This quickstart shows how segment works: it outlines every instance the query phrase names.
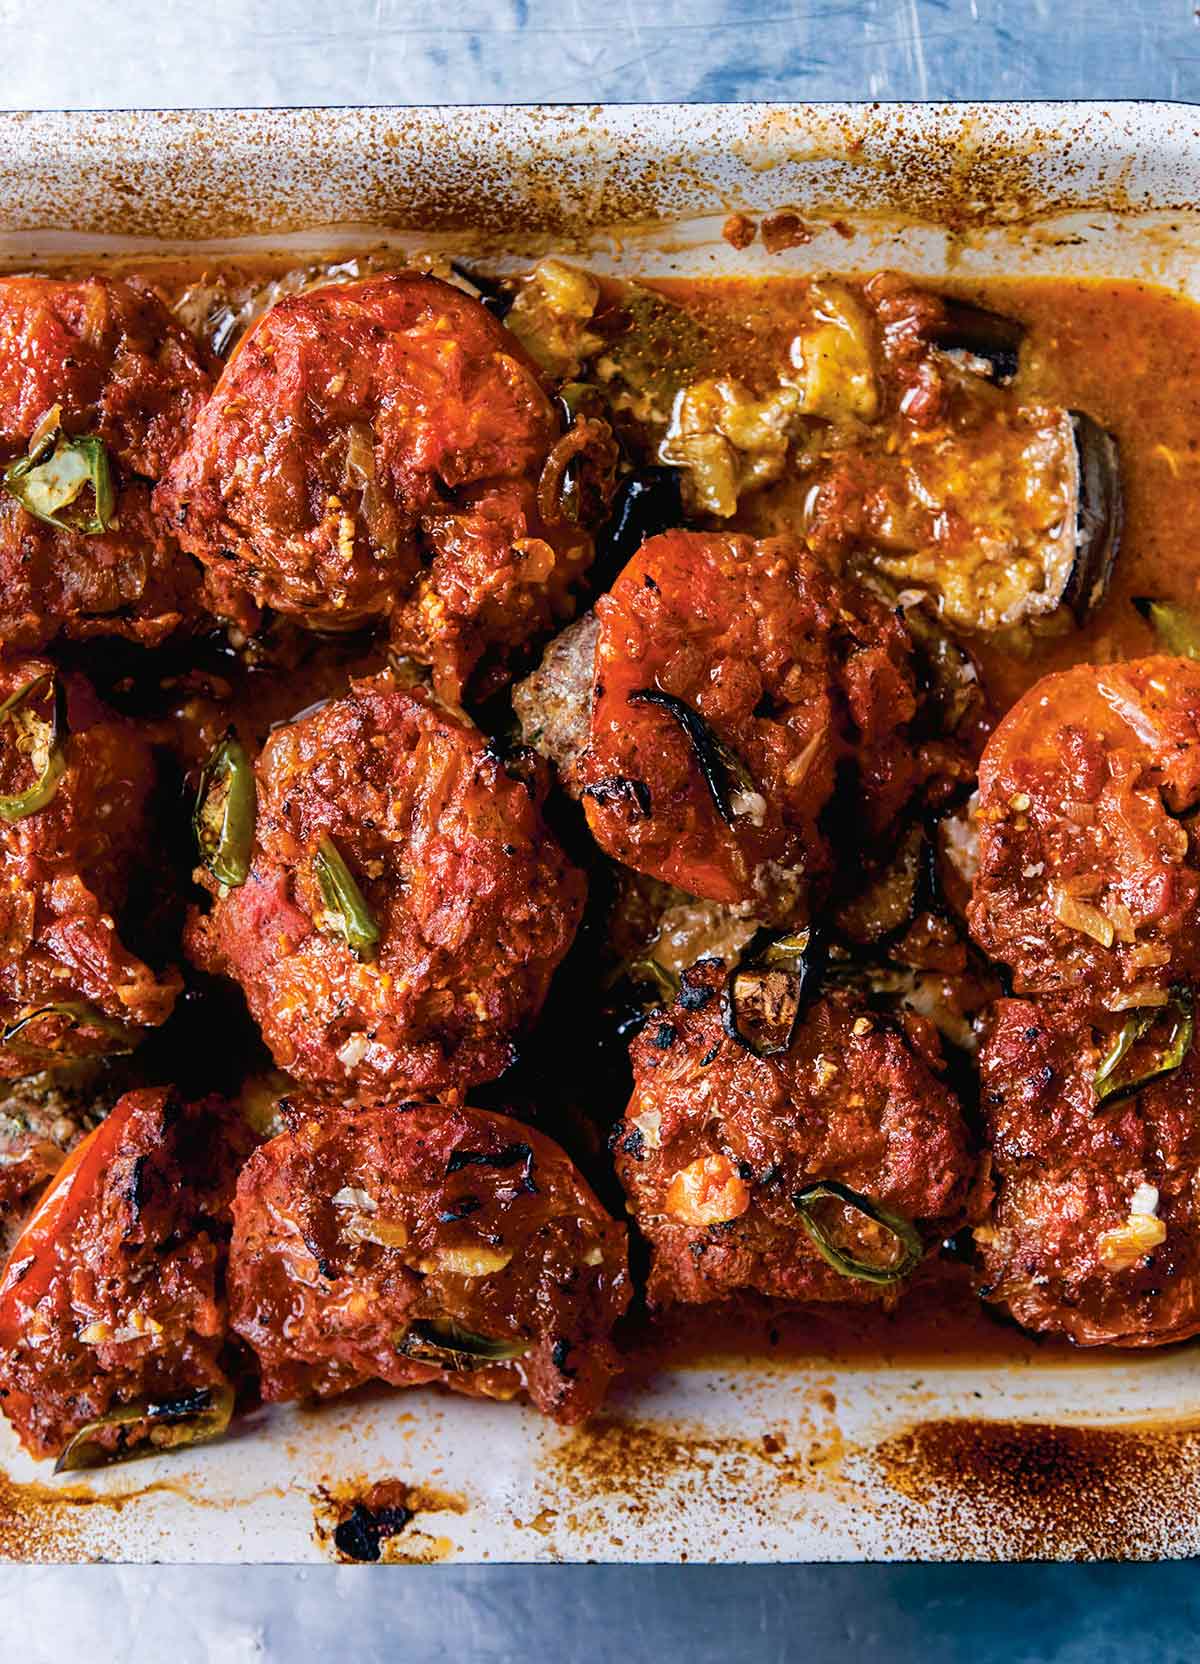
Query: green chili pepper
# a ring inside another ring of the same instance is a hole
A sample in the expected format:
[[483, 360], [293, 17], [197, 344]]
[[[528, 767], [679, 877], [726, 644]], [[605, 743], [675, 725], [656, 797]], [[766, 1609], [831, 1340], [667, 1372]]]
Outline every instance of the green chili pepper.
[[[216, 1439], [226, 1433], [232, 1417], [235, 1397], [233, 1388], [227, 1385], [183, 1393], [171, 1399], [141, 1400], [120, 1406], [85, 1424], [75, 1433], [57, 1461], [54, 1473], [94, 1469]], [[115, 1428], [119, 1430], [116, 1446], [105, 1443], [98, 1435]], [[131, 1443], [129, 1430], [146, 1423], [146, 1436]]]
[[[799, 1213], [801, 1225], [824, 1260], [842, 1276], [881, 1285], [889, 1285], [902, 1280], [922, 1261], [924, 1250], [920, 1235], [908, 1220], [881, 1207], [839, 1181], [825, 1180], [811, 1184], [793, 1196], [793, 1202]], [[813, 1204], [824, 1199], [833, 1199], [853, 1209], [894, 1236], [903, 1250], [900, 1258], [894, 1265], [885, 1267], [857, 1259], [834, 1244], [812, 1213]]]
[[433, 1320], [414, 1322], [397, 1337], [395, 1344], [401, 1353], [417, 1361], [429, 1363], [452, 1372], [465, 1372], [486, 1367], [490, 1364], [520, 1358], [529, 1351], [531, 1342], [499, 1340], [471, 1331], [448, 1317]]
[[53, 1016], [66, 1018], [66, 1029], [93, 1028], [105, 1036], [125, 1042], [122, 1047], [110, 1048], [109, 1054], [134, 1051], [130, 1029], [89, 1003], [82, 1001], [62, 1001], [49, 1003], [28, 1011], [0, 1031], [0, 1045], [25, 1056], [53, 1061], [62, 1057], [64, 1053], [51, 1047], [40, 1047], [19, 1038], [25, 1029], [42, 1018]]
[[360, 960], [369, 961], [375, 957], [380, 934], [378, 926], [358, 885], [332, 839], [327, 834], [320, 839], [313, 859], [313, 863], [325, 908], [348, 945]]
[[0, 721], [13, 722], [27, 704], [48, 688], [51, 693], [52, 705], [50, 719], [42, 719], [46, 728], [46, 760], [38, 779], [24, 792], [0, 797], [0, 819], [13, 823], [33, 814], [50, 802], [66, 769], [64, 742], [66, 733], [65, 694], [54, 672], [46, 672], [18, 689], [0, 704]]
[[[28, 455], [8, 465], [0, 478], [4, 487], [32, 516], [58, 529], [88, 536], [104, 532], [111, 521], [116, 501], [107, 449], [102, 439], [95, 435], [68, 436], [59, 426], [56, 411], [51, 422], [34, 436]], [[82, 491], [90, 486], [94, 507], [90, 516], [77, 512], [68, 520], [60, 512], [75, 505]]]
[[[1093, 1082], [1097, 1103], [1114, 1103], [1132, 1095], [1151, 1082], [1169, 1075], [1181, 1067], [1191, 1047], [1195, 1029], [1191, 989], [1175, 988], [1167, 1006], [1146, 1008], [1130, 1012], [1109, 1051], [1097, 1067]], [[1147, 1061], [1130, 1060], [1130, 1053], [1156, 1026], [1165, 1021], [1170, 1025], [1163, 1042]]]
[[677, 977], [650, 955], [646, 954], [630, 961], [627, 968], [629, 977], [633, 982], [655, 988], [660, 1003], [671, 1004], [678, 993], [679, 985]]
[[1133, 605], [1152, 628], [1165, 649], [1171, 654], [1200, 661], [1200, 623], [1195, 614], [1176, 604], [1145, 597], [1134, 597]]
[[193, 818], [193, 825], [202, 864], [223, 885], [234, 889], [244, 884], [249, 874], [256, 820], [257, 799], [254, 772], [244, 749], [231, 727], [213, 751], [202, 770]]

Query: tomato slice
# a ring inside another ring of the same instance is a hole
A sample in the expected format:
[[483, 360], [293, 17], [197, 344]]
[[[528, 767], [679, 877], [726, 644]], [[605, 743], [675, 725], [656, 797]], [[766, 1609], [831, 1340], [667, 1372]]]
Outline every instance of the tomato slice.
[[118, 1103], [106, 1118], [75, 1148], [45, 1191], [11, 1251], [0, 1286], [0, 1346], [15, 1346], [21, 1338], [26, 1312], [46, 1295], [57, 1271], [57, 1249], [79, 1217], [106, 1168], [117, 1153], [130, 1120], [144, 1104], [143, 1094], [129, 1094]]

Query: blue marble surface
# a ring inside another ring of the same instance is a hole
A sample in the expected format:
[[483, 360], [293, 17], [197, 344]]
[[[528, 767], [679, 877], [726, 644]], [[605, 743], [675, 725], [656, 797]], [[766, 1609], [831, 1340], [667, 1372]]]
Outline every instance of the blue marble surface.
[[[0, 0], [7, 49], [0, 98], [13, 108], [522, 101], [1200, 97], [1200, 26], [1191, 0], [722, 0], [453, 0], [438, 7], [404, 0], [209, 0], [57, 0], [55, 6]], [[1126, 1664], [1130, 1656], [1170, 1664], [1196, 1658], [1200, 1600], [1193, 1566], [693, 1568], [682, 1569], [442, 1567], [428, 1569], [0, 1568], [0, 1657], [28, 1664], [138, 1660], [140, 1664], [232, 1664], [259, 1659], [423, 1663], [452, 1654], [466, 1664], [658, 1660], [699, 1664], [815, 1658], [823, 1664], [962, 1664]]]

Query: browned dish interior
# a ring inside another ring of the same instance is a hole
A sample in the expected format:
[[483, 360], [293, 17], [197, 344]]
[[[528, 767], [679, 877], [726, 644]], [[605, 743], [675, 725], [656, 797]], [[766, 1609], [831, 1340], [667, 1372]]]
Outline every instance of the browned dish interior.
[[[1192, 528], [1200, 521], [1200, 308], [1164, 290], [1131, 281], [1007, 278], [939, 287], [1024, 322], [1027, 332], [1012, 396], [1025, 403], [1085, 410], [1119, 440], [1125, 503], [1124, 543], [1107, 600], [1080, 628], [1036, 639], [1017, 648], [972, 642], [997, 718], [1040, 678], [1074, 664], [1143, 657], [1160, 645], [1132, 598], [1146, 596], [1192, 608], [1199, 589]], [[788, 1314], [752, 1300], [728, 1307], [679, 1307], [660, 1319], [630, 1319], [622, 1343], [627, 1367], [636, 1379], [656, 1367], [724, 1355], [879, 1358], [1016, 1357], [1066, 1349], [1064, 1341], [1032, 1339], [990, 1315], [973, 1295], [969, 1273], [948, 1244], [945, 1254], [925, 1262], [907, 1299], [895, 1309], [826, 1307]], [[710, 374], [734, 374], [759, 398], [769, 395], [797, 324], [811, 302], [808, 278], [730, 278], [647, 281], [707, 335]], [[596, 1101], [570, 1084], [578, 1066], [570, 1035], [546, 1023], [535, 1035], [516, 1090], [516, 1111], [562, 1141], [615, 1210], [620, 1203], [603, 1150], [603, 1138], [624, 1104]], [[219, 666], [240, 721], [257, 736], [341, 686], [346, 676], [380, 669], [384, 651], [377, 641], [353, 639], [298, 653], [295, 665], [260, 673], [235, 656], [222, 657]], [[193, 1085], [175, 1066], [179, 1055], [199, 1058], [218, 1031], [234, 1037], [227, 1070], [230, 1081], [261, 1063], [254, 1037], [225, 993], [212, 989], [186, 1012], [182, 1053], [169, 1043], [144, 1060], [148, 1081], [174, 1069], [174, 1083], [188, 1096]], [[120, 265], [150, 278], [174, 308], [198, 285], [222, 281], [230, 290], [253, 289], [292, 269], [292, 262], [281, 256], [250, 261], [172, 259]], [[803, 523], [806, 481], [787, 477], [747, 494], [721, 527], [764, 538]], [[126, 653], [102, 642], [63, 650], [109, 690], [140, 674]], [[152, 675], [159, 684], [183, 675], [198, 663], [195, 642], [156, 650]], [[478, 1100], [495, 1109], [512, 1102], [513, 1082], [482, 1088]], [[645, 350], [670, 355], [678, 343], [657, 335]], [[557, 1090], [538, 1101], [538, 1083], [557, 1076]]]

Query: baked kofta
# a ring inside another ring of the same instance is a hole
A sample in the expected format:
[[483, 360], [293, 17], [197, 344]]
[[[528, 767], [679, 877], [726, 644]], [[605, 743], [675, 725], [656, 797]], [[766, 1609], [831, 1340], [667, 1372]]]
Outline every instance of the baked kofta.
[[1161, 1005], [1119, 1014], [1087, 1012], [1064, 1000], [1001, 1000], [990, 1016], [979, 1062], [993, 1197], [987, 1217], [972, 1233], [980, 1261], [980, 1292], [1032, 1331], [1062, 1333], [1080, 1345], [1152, 1346], [1200, 1333], [1200, 1063], [1194, 1043], [1191, 991], [1174, 993]]
[[76, 282], [21, 275], [0, 280], [0, 652], [38, 650], [62, 634], [75, 639], [112, 635], [153, 647], [200, 614], [200, 570], [152, 513], [150, 492], [188, 436], [211, 387], [198, 346], [172, 316], [152, 285], [91, 275]]
[[797, 540], [675, 530], [646, 541], [597, 605], [591, 662], [586, 661], [583, 620], [572, 628], [577, 744], [563, 757], [561, 648], [516, 698], [527, 736], [558, 755], [584, 804], [588, 824], [601, 849], [615, 859], [700, 897], [753, 910], [756, 916], [780, 923], [807, 917], [812, 886], [828, 876], [833, 860], [821, 822], [841, 768], [855, 777], [846, 790], [868, 839], [890, 824], [915, 788], [919, 760], [905, 730], [917, 710], [909, 636], [897, 615], [853, 582], [836, 580]]
[[127, 901], [132, 870], [144, 853], [156, 770], [151, 748], [135, 725], [108, 714], [83, 676], [58, 670], [48, 658], [0, 660], [0, 1078], [20, 1078], [45, 1067], [99, 1054], [132, 1050], [141, 1031], [162, 1024], [170, 1015], [181, 983], [178, 970], [152, 968], [125, 943], [119, 921]]
[[261, 1364], [264, 1398], [327, 1397], [373, 1379], [402, 1387], [437, 1381], [471, 1395], [508, 1399], [524, 1390], [538, 1409], [564, 1423], [578, 1422], [598, 1406], [619, 1363], [609, 1333], [630, 1300], [625, 1228], [610, 1218], [565, 1153], [543, 1135], [503, 1115], [434, 1103], [404, 1102], [329, 1111], [300, 1098], [289, 1107], [290, 1130], [257, 1149], [239, 1178], [230, 1266], [231, 1322]]
[[563, 433], [554, 407], [522, 345], [474, 297], [433, 277], [402, 273], [324, 286], [282, 299], [241, 340], [156, 497], [156, 512], [188, 551], [255, 599], [318, 630], [339, 631], [388, 617], [397, 649], [432, 665], [438, 692], [455, 701], [480, 667], [476, 691], [569, 609], [571, 590], [591, 558], [591, 539], [563, 508], [556, 485], [569, 463], [581, 481], [585, 452], [596, 451], [594, 474], [611, 471], [610, 441], [597, 422]]
[[535, 1019], [581, 915], [586, 885], [542, 820], [545, 769], [537, 758], [515, 759], [423, 689], [387, 672], [353, 682], [347, 693], [273, 732], [253, 768], [235, 741], [212, 773], [198, 817], [214, 865], [198, 871], [214, 898], [208, 912], [195, 911], [186, 935], [187, 950], [200, 968], [238, 980], [277, 1065], [306, 1084], [378, 1101], [402, 1090], [419, 1093], [463, 1088], [500, 1075], [515, 1057], [515, 1036]]
[[841, 992], [820, 996], [804, 1006], [803, 976], [784, 961], [730, 974], [719, 961], [702, 961], [683, 975], [679, 996], [672, 1008], [651, 1015], [631, 1047], [634, 1093], [613, 1137], [617, 1169], [633, 1220], [652, 1248], [647, 1293], [652, 1304], [715, 1301], [747, 1290], [792, 1301], [895, 1301], [931, 1246], [962, 1223], [973, 1164], [959, 1103], [944, 1079], [938, 1037], [929, 1021], [910, 1013], [898, 1021]]
[[238, 1117], [219, 1102], [186, 1103], [170, 1088], [130, 1091], [69, 1157], [15, 1242], [0, 1287], [0, 1406], [31, 1454], [54, 1457], [65, 1468], [99, 1466], [135, 1453], [165, 1449], [224, 1432], [233, 1409], [234, 1388], [224, 1366], [226, 1331], [224, 1277], [235, 1176], [253, 1141]]
[[324, 1400], [373, 1384], [523, 1401], [567, 1427], [596, 1412], [622, 1365], [719, 1316], [838, 1307], [868, 1333], [876, 1307], [894, 1345], [911, 1311], [997, 1310], [1027, 1330], [1090, 1346], [1153, 1347], [1200, 1334], [1200, 1077], [1194, 1019], [1200, 968], [1200, 634], [1191, 528], [1200, 516], [1194, 452], [1200, 312], [1145, 285], [999, 280], [939, 293], [901, 273], [646, 281], [594, 275], [552, 254], [519, 278], [380, 247], [325, 268], [258, 256], [0, 278], [0, 1240], [14, 1244], [0, 1283], [0, 1407], [28, 1452], [74, 1469], [192, 1444], [223, 1432], [236, 1405]]
[[968, 915], [973, 935], [986, 954], [1010, 968], [1017, 993], [1059, 994], [1072, 992], [1115, 1010], [1156, 1003], [1174, 983], [1192, 983], [1200, 969], [1200, 844], [1193, 812], [1200, 802], [1200, 663], [1162, 656], [1070, 669], [1037, 682], [1005, 717], [983, 751], [979, 772], [978, 863]]

